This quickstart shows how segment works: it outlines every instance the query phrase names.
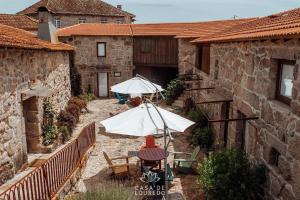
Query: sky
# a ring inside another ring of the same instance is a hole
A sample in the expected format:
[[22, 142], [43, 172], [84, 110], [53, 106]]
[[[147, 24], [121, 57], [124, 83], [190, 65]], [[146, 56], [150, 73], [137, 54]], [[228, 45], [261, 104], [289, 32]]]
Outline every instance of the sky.
[[[128, 11], [136, 15], [136, 23], [145, 23], [168, 22], [186, 22], [222, 19], [229, 19], [235, 16], [239, 18], [264, 16], [294, 8], [300, 7], [300, 0], [105, 0], [106, 2], [116, 6], [116, 5], [121, 4], [124, 10]], [[0, 0], [0, 13], [15, 13], [29, 6], [38, 1], [39, 0]]]

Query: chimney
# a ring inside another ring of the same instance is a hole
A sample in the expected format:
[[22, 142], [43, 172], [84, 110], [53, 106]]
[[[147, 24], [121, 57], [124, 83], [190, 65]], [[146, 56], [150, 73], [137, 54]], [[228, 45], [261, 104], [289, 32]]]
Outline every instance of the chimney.
[[117, 5], [117, 8], [121, 10], [122, 10], [122, 5]]
[[56, 29], [53, 23], [53, 19], [52, 16], [46, 7], [41, 7], [39, 8], [38, 9], [38, 16], [39, 20], [38, 27], [38, 38], [53, 43], [58, 43], [58, 40], [56, 36]]

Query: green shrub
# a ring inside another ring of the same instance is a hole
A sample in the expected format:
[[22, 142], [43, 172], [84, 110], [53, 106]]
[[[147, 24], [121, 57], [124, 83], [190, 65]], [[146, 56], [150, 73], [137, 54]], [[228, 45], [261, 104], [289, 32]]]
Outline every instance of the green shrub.
[[192, 139], [192, 144], [196, 146], [200, 146], [201, 148], [205, 148], [210, 149], [213, 143], [212, 132], [209, 126], [207, 127], [200, 127], [193, 130]]
[[68, 105], [71, 104], [75, 104], [79, 107], [80, 111], [83, 109], [87, 110], [87, 104], [85, 100], [79, 97], [71, 97], [71, 98], [68, 103]]
[[136, 200], [138, 199], [136, 195], [135, 197], [134, 191], [133, 189], [127, 188], [121, 185], [115, 184], [108, 184], [106, 185], [101, 185], [94, 189], [83, 194], [80, 194], [70, 198], [67, 199], [70, 200]]
[[56, 126], [54, 125], [44, 125], [43, 128], [43, 143], [46, 147], [47, 146], [53, 143], [54, 141], [57, 137], [57, 133]]
[[73, 115], [73, 116], [76, 120], [76, 123], [79, 122], [80, 112], [81, 111], [79, 106], [76, 104], [71, 103], [70, 105], [69, 103], [65, 109], [66, 111]]
[[60, 127], [64, 126], [67, 127], [69, 132], [72, 133], [73, 130], [76, 124], [76, 118], [70, 113], [64, 110], [62, 111], [61, 111], [57, 118], [57, 126]]
[[184, 89], [184, 82], [182, 80], [178, 79], [174, 79], [169, 83], [165, 92], [166, 102], [169, 106], [170, 105], [180, 96]]
[[91, 101], [95, 99], [95, 97], [93, 93], [86, 93], [80, 96], [80, 98], [82, 98], [86, 103]]
[[261, 166], [257, 167], [251, 167], [250, 163], [244, 153], [240, 151], [233, 149], [222, 150], [218, 152], [213, 153], [200, 164], [199, 169], [199, 176], [198, 181], [203, 187], [205, 191], [208, 200], [243, 200], [258, 199], [258, 195], [260, 190], [260, 186], [265, 182], [265, 168]]
[[57, 130], [55, 125], [54, 122], [55, 110], [54, 112], [53, 104], [50, 98], [46, 98], [43, 102], [43, 122], [42, 129], [43, 133], [42, 134], [43, 140], [43, 144], [46, 146], [52, 144], [57, 137]]
[[203, 109], [198, 108], [195, 108], [191, 109], [188, 113], [189, 118], [193, 121], [197, 123], [197, 126], [204, 127], [208, 126], [208, 112], [207, 110], [202, 108]]
[[69, 131], [68, 127], [64, 126], [60, 126], [58, 129], [58, 131], [60, 134], [62, 138], [62, 142], [64, 143], [69, 140], [69, 139], [71, 135]]

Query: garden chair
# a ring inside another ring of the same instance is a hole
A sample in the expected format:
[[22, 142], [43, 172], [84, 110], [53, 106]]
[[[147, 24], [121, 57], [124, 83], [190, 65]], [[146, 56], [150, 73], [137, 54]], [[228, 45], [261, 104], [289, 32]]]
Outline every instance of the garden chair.
[[[103, 154], [109, 166], [109, 167], [112, 171], [112, 176], [128, 176], [130, 175], [129, 166], [129, 158], [128, 156], [124, 156], [113, 158], [109, 158], [107, 154], [104, 151]], [[111, 162], [115, 160], [126, 160], [126, 163], [122, 164], [113, 164], [113, 162]]]
[[[198, 146], [197, 146], [192, 153], [182, 152], [173, 152], [174, 156], [174, 158], [173, 169], [179, 172], [187, 173], [193, 171], [192, 167], [194, 163], [198, 163], [197, 162], [196, 158], [200, 151], [200, 147]], [[182, 157], [185, 156], [185, 158], [180, 158], [178, 157]]]
[[156, 145], [155, 138], [154, 136], [150, 135], [146, 137], [146, 143], [143, 147], [142, 145], [142, 149], [147, 148], [157, 148], [160, 146]]
[[121, 104], [125, 104], [127, 101], [127, 99], [119, 94], [120, 93], [114, 93], [116, 98], [120, 101], [117, 103]]

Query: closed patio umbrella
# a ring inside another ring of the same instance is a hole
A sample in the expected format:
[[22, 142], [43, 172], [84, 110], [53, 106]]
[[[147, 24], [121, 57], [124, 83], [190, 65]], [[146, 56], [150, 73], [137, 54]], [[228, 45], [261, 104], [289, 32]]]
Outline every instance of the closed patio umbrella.
[[[152, 134], [159, 134], [163, 133], [164, 139], [164, 145], [165, 155], [167, 155], [167, 150], [168, 146], [167, 139], [166, 140], [168, 134], [171, 138], [171, 132], [183, 132], [189, 127], [195, 123], [178, 115], [156, 106], [152, 103], [144, 103], [139, 106], [102, 121], [100, 122], [105, 126], [106, 132], [134, 136], [146, 136]], [[164, 160], [165, 172], [165, 184], [166, 192], [165, 199], [168, 199], [167, 194], [168, 189], [167, 170], [167, 156]]]

